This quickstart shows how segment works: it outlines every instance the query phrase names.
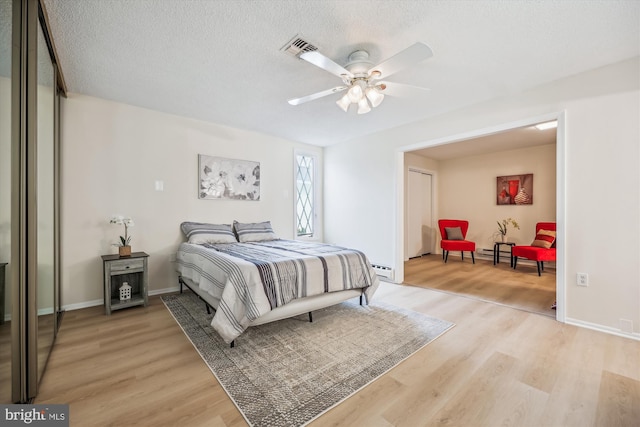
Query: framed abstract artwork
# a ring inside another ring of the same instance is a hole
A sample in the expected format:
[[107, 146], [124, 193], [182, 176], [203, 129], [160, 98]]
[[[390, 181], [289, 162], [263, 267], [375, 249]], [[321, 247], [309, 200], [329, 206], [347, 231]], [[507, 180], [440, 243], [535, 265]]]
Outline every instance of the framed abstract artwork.
[[523, 175], [501, 176], [497, 177], [497, 205], [529, 205], [533, 204], [533, 174], [521, 174]]
[[260, 163], [254, 161], [231, 159], [211, 156], [199, 154], [198, 159], [199, 176], [198, 189], [199, 199], [237, 200], [260, 201]]

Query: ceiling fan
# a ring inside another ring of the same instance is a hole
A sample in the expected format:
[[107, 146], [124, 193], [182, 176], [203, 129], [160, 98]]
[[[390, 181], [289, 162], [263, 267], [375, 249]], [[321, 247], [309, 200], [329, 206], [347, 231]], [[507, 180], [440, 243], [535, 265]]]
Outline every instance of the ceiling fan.
[[382, 80], [397, 72], [433, 56], [432, 50], [425, 44], [418, 42], [379, 64], [374, 66], [370, 60], [368, 52], [364, 50], [357, 50], [349, 55], [349, 61], [344, 67], [336, 63], [316, 50], [301, 54], [300, 58], [341, 78], [343, 84], [320, 92], [298, 98], [289, 99], [288, 104], [297, 105], [346, 90], [348, 92], [335, 103], [347, 113], [351, 104], [356, 104], [358, 108], [358, 114], [366, 114], [381, 103], [385, 95], [398, 96], [408, 95], [417, 91], [426, 91], [430, 89]]

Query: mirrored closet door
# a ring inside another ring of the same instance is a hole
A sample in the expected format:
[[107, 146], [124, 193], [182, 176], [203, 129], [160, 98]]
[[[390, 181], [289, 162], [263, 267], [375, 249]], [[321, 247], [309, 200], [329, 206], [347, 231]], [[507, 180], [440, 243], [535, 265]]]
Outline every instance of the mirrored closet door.
[[12, 349], [11, 320], [11, 304], [12, 298], [10, 282], [11, 256], [11, 85], [11, 55], [12, 17], [12, 0], [0, 0], [0, 403], [6, 403], [11, 402], [11, 353]]
[[40, 24], [38, 30], [37, 54], [38, 58], [37, 84], [37, 136], [36, 147], [37, 201], [36, 205], [37, 215], [37, 261], [36, 306], [38, 351], [37, 358], [37, 372], [38, 384], [42, 376], [54, 340], [56, 320], [54, 302], [55, 276], [55, 253], [54, 230], [55, 226], [54, 199], [55, 194], [54, 187], [55, 166], [54, 161], [54, 135], [55, 129], [54, 116], [55, 94], [55, 73], [42, 27]]
[[38, 0], [0, 0], [0, 123], [0, 274], [4, 273], [4, 284], [0, 280], [0, 303], [4, 309], [0, 315], [0, 403], [29, 403], [35, 396], [53, 346], [58, 324], [59, 302], [59, 171], [58, 127], [59, 81], [53, 46], [46, 25], [46, 14]]

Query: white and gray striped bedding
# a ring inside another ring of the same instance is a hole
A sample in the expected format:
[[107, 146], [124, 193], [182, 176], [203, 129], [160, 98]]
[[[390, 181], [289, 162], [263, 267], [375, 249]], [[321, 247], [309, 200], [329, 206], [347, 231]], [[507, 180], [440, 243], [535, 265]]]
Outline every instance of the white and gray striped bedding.
[[365, 255], [361, 252], [332, 245], [278, 239], [260, 242], [219, 244], [181, 244], [176, 257], [177, 273], [191, 280], [220, 301], [211, 324], [227, 342], [232, 341], [248, 327], [249, 323], [262, 315], [295, 299], [343, 290], [365, 288], [364, 292], [367, 300], [373, 295], [379, 283], [377, 277]]

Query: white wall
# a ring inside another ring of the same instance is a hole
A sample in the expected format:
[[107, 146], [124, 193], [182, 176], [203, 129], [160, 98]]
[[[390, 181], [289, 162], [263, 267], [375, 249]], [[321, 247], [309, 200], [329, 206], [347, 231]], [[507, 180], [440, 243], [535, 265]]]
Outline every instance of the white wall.
[[[108, 224], [113, 213], [131, 216], [135, 222], [132, 232], [132, 250], [149, 253], [150, 292], [177, 287], [172, 257], [183, 237], [178, 225], [186, 220], [216, 223], [271, 221], [277, 235], [283, 238], [294, 238], [293, 173], [293, 150], [299, 148], [318, 154], [322, 171], [322, 149], [267, 136], [71, 93], [61, 106], [61, 186], [62, 306], [72, 308], [101, 303], [103, 297], [102, 262], [100, 255], [118, 252], [112, 245], [123, 231], [122, 226]], [[261, 200], [257, 201], [198, 200], [198, 154], [256, 161], [261, 165]], [[155, 191], [155, 180], [164, 181], [164, 192]]]
[[[437, 216], [441, 218], [466, 219], [470, 222], [467, 238], [476, 242], [477, 249], [484, 248], [492, 249], [497, 238], [496, 234], [498, 230], [496, 222], [511, 217], [519, 223], [520, 229], [515, 229], [509, 225], [508, 234], [509, 241], [521, 244], [530, 244], [535, 234], [535, 223], [542, 221], [556, 221], [556, 144], [547, 145], [441, 161], [439, 173], [439, 210]], [[533, 173], [533, 205], [496, 205], [496, 177], [525, 174]]]
[[[568, 118], [567, 140], [574, 142], [567, 144], [566, 152], [568, 173], [567, 186], [567, 250], [568, 316], [574, 319], [617, 329], [620, 319], [632, 320], [635, 333], [640, 332], [640, 109], [640, 94], [636, 91], [599, 97], [591, 102], [576, 100], [567, 104]], [[575, 286], [577, 272], [589, 273], [589, 288]], [[635, 80], [639, 80], [640, 73], [636, 69]]]
[[[327, 162], [327, 147], [324, 152], [324, 201], [325, 241], [365, 251], [372, 263], [390, 266], [394, 264], [393, 256], [394, 250], [393, 244], [395, 236], [395, 202], [394, 193], [396, 189], [394, 155], [393, 149], [384, 140], [371, 146], [362, 143], [348, 144], [340, 144], [331, 148], [331, 162]], [[330, 232], [327, 227], [327, 218], [331, 218], [332, 228]]]
[[[615, 332], [620, 330], [620, 319], [632, 320], [636, 337], [640, 331], [640, 178], [639, 170], [640, 110], [640, 58], [636, 58], [558, 81], [522, 94], [488, 102], [427, 120], [330, 147], [325, 149], [325, 238], [339, 243], [356, 241], [363, 251], [378, 262], [396, 266], [398, 239], [396, 229], [397, 180], [403, 175], [397, 172], [398, 152], [402, 147], [415, 146], [456, 136], [565, 111], [566, 119], [564, 126], [565, 152], [558, 155], [566, 174], [559, 211], [566, 209], [566, 222], [558, 225], [566, 228], [564, 280], [566, 284], [566, 313], [568, 321]], [[590, 287], [576, 287], [576, 272], [589, 273]], [[372, 114], [384, 114], [383, 105]]]

